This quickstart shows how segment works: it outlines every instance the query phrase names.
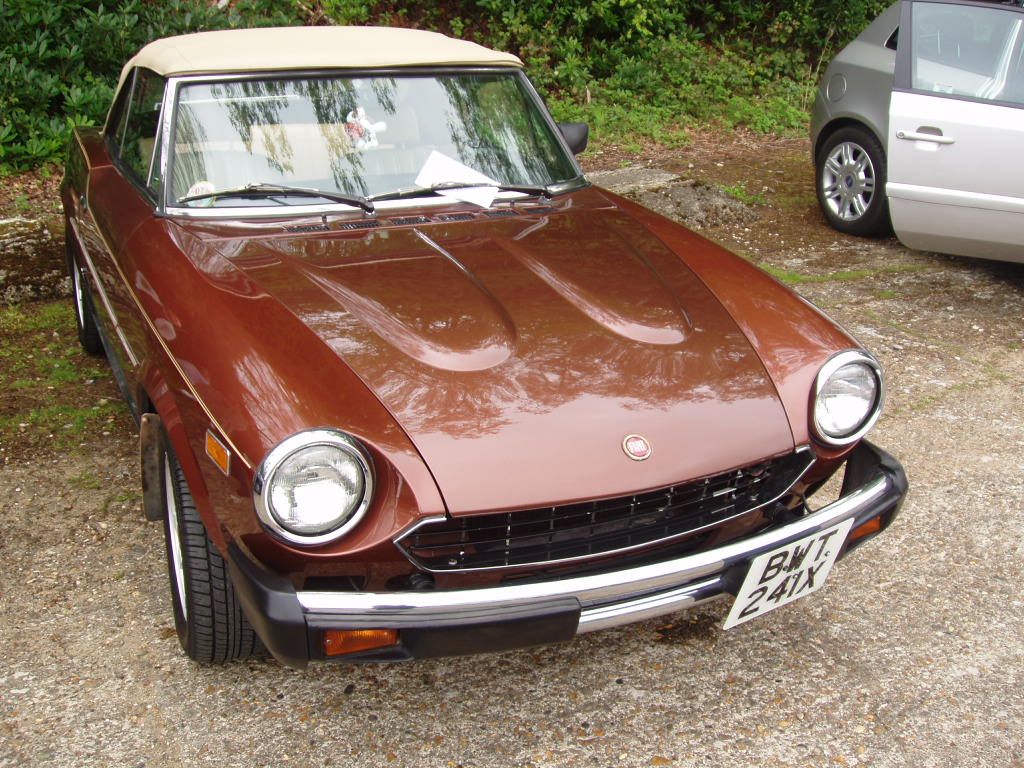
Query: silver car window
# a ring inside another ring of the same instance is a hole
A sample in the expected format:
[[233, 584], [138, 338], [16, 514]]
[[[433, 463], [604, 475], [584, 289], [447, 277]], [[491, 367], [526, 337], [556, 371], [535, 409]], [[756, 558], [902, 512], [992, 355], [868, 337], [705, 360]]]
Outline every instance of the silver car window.
[[1024, 15], [1002, 9], [946, 4], [919, 3], [913, 5], [912, 85], [914, 89], [939, 94], [1021, 104], [1024, 100], [1024, 72], [1022, 68], [1022, 47], [1024, 43]]

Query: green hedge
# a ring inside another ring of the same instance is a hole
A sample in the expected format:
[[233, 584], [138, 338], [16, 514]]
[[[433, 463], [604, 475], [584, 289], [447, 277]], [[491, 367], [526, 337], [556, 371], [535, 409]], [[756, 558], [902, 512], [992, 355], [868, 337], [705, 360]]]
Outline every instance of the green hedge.
[[290, 5], [285, 12], [269, 10], [275, 3], [242, 2], [225, 11], [200, 0], [176, 0], [149, 2], [130, 0], [110, 5], [84, 0], [5, 0], [0, 3], [0, 173], [29, 169], [62, 158], [72, 124], [96, 124], [103, 121], [123, 63], [141, 47], [154, 38], [200, 30], [297, 22]]
[[83, 0], [6, 0], [0, 4], [0, 175], [60, 160], [72, 125], [102, 122], [122, 64], [146, 42], [159, 37], [201, 30], [278, 24], [373, 23], [434, 29], [517, 53], [524, 59], [535, 82], [549, 96], [555, 115], [592, 121], [597, 139], [626, 141], [638, 136], [668, 143], [682, 141], [684, 126], [695, 121], [747, 126], [760, 131], [788, 130], [803, 125], [808, 88], [821, 61], [858, 32], [887, 4], [886, 0], [692, 0], [653, 3], [642, 0], [458, 0], [406, 3], [353, 0], [234, 0], [223, 10], [207, 0], [126, 0], [105, 4]]

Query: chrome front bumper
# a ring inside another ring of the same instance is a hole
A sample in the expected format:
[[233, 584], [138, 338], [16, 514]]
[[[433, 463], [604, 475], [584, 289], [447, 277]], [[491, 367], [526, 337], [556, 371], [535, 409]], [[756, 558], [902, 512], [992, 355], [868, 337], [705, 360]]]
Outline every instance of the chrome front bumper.
[[[908, 487], [905, 475], [897, 460], [867, 442], [862, 442], [848, 460], [841, 498], [825, 507], [786, 525], [719, 548], [658, 563], [590, 575], [538, 582], [460, 590], [383, 593], [292, 591], [289, 599], [296, 603], [287, 610], [296, 632], [289, 645], [296, 645], [300, 633], [313, 658], [318, 657], [314, 636], [324, 629], [397, 629], [409, 652], [388, 658], [445, 654], [445, 648], [456, 653], [495, 650], [566, 639], [578, 634], [643, 620], [686, 609], [735, 591], [750, 561], [758, 555], [853, 518], [853, 531], [874, 518], [882, 518], [880, 530], [886, 527], [897, 512]], [[272, 652], [286, 664], [298, 661], [292, 651], [275, 648], [274, 631], [266, 626], [267, 600], [252, 600], [253, 574], [242, 573], [236, 555], [231, 553], [232, 577], [251, 621]], [[480, 635], [482, 642], [422, 642], [425, 633], [463, 632], [464, 639], [484, 627], [493, 631]], [[488, 644], [486, 638], [504, 637], [497, 647]]]

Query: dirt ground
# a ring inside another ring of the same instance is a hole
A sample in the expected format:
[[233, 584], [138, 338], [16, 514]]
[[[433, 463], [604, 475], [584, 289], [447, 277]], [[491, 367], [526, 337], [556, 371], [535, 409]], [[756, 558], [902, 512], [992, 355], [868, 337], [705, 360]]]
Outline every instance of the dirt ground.
[[[815, 207], [805, 141], [699, 137], [678, 154], [643, 156], [639, 171], [594, 177], [656, 205], [684, 177], [715, 205], [735, 208], [714, 190], [728, 188], [742, 212], [703, 233], [773, 271], [840, 322], [881, 358], [889, 377], [887, 409], [871, 438], [903, 461], [913, 489], [894, 527], [836, 567], [823, 591], [726, 633], [720, 627], [729, 606], [723, 601], [691, 613], [584, 636], [567, 645], [499, 655], [383, 666], [315, 666], [301, 673], [264, 660], [211, 669], [194, 666], [180, 652], [173, 632], [160, 526], [143, 522], [139, 503], [135, 437], [125, 408], [76, 441], [18, 438], [36, 428], [27, 422], [0, 449], [0, 766], [481, 766], [1024, 766], [1024, 419], [1020, 403], [1024, 364], [1024, 267], [910, 252], [893, 240], [858, 240], [828, 230]], [[109, 378], [71, 384], [85, 401], [115, 397]], [[614, 171], [623, 158], [612, 152], [589, 160], [592, 171]], [[73, 341], [72, 326], [56, 333]]]

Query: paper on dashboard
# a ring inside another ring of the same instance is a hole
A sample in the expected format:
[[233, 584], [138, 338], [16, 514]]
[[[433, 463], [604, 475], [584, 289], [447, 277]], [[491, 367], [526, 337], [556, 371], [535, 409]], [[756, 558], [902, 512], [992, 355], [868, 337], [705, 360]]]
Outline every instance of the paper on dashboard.
[[[416, 186], [426, 187], [449, 182], [458, 182], [470, 184], [498, 184], [495, 180], [435, 150], [428, 157], [415, 181]], [[496, 186], [457, 188], [449, 190], [439, 190], [438, 194], [485, 208], [490, 207], [499, 191]]]

